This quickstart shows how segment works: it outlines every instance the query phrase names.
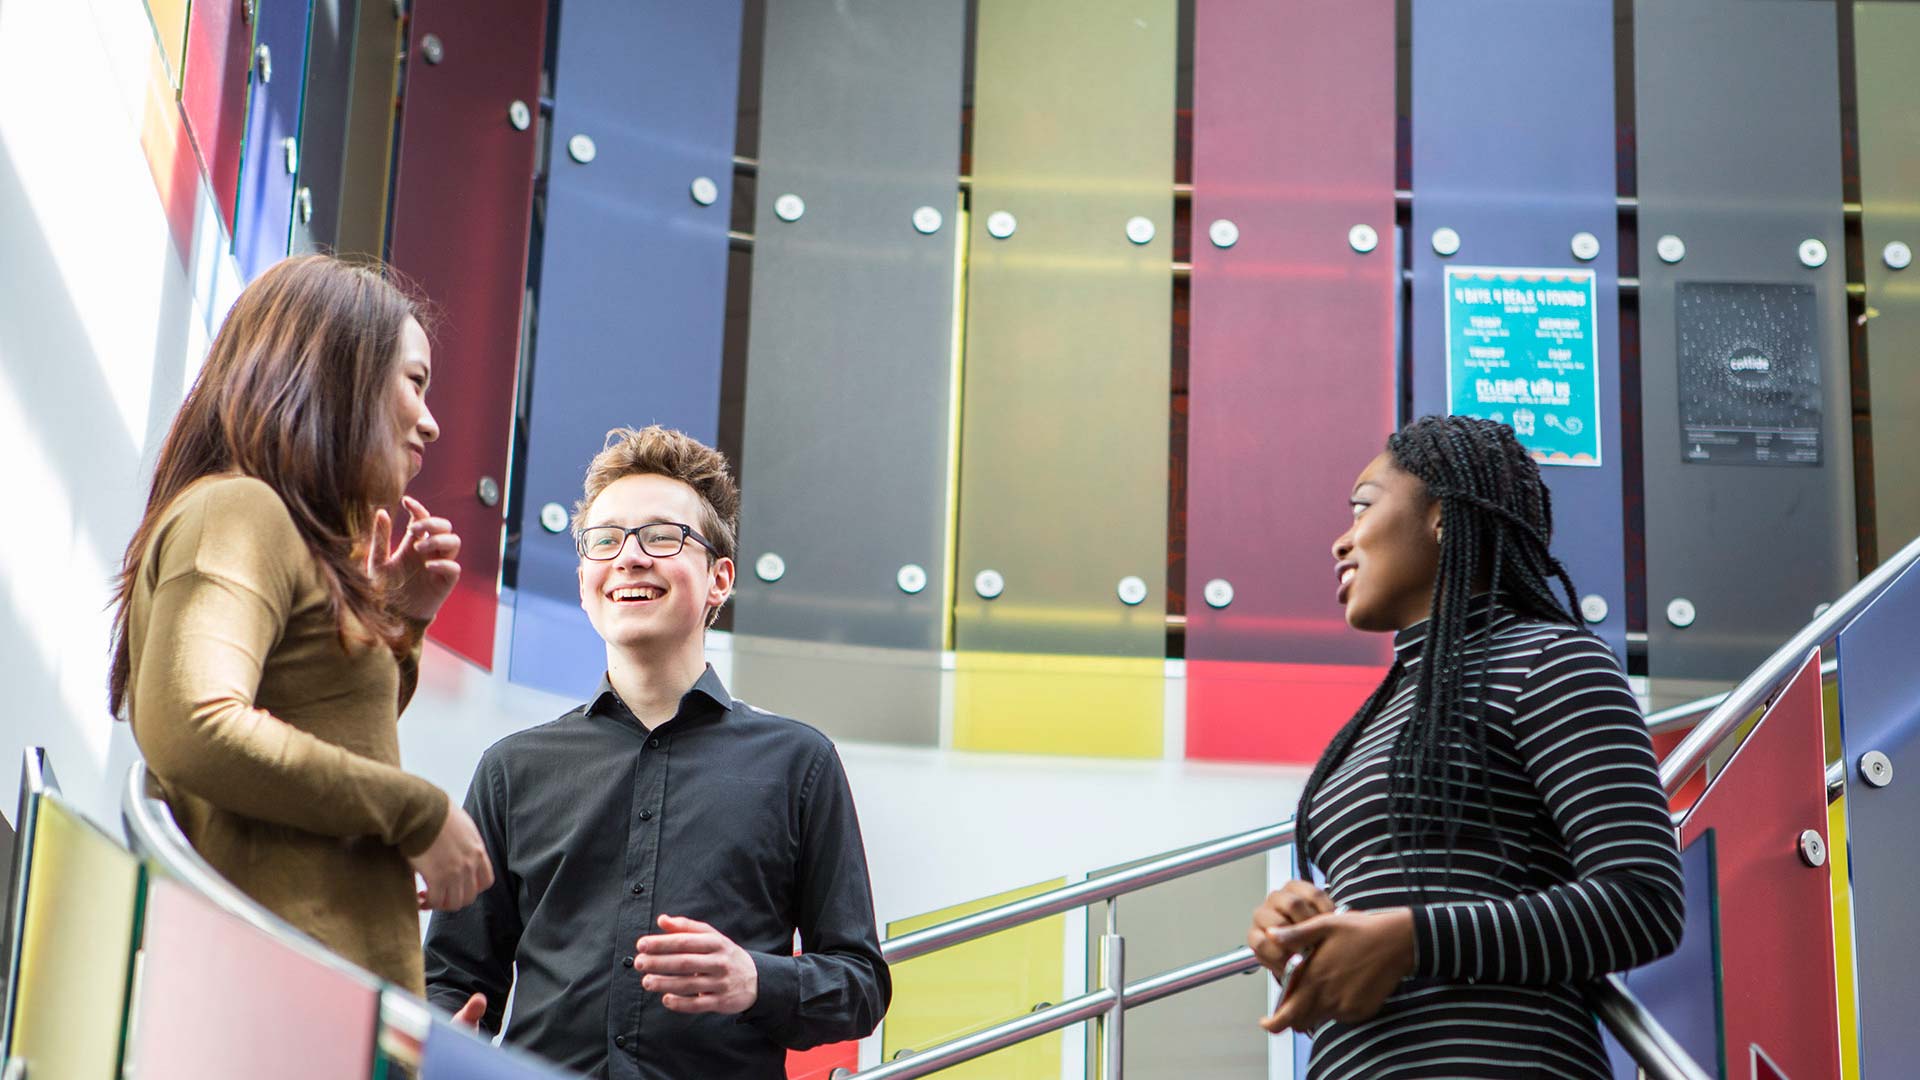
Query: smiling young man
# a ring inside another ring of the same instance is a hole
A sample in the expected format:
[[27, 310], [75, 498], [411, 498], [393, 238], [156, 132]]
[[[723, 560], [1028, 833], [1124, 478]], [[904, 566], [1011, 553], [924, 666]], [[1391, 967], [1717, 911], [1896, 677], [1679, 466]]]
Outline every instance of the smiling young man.
[[880, 952], [860, 831], [845, 773], [830, 741], [812, 728], [734, 700], [704, 658], [704, 635], [733, 587], [738, 493], [724, 456], [684, 434], [656, 427], [614, 430], [592, 464], [574, 517], [581, 605], [605, 642], [608, 672], [591, 700], [550, 723], [507, 737], [483, 755], [465, 801], [494, 861], [494, 885], [458, 914], [433, 918], [425, 944], [430, 999], [489, 1032], [500, 1030], [509, 988], [515, 1001], [505, 1040], [569, 1068], [607, 1079], [781, 1078], [786, 1050], [863, 1037], [878, 1024], [891, 997], [890, 975]]

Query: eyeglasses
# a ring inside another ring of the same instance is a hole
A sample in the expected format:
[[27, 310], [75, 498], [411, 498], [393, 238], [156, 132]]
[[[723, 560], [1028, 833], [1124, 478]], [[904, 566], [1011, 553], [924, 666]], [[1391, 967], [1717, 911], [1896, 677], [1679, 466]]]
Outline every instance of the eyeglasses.
[[577, 551], [584, 558], [596, 561], [609, 561], [617, 558], [630, 535], [638, 535], [642, 552], [653, 558], [670, 558], [680, 553], [690, 537], [715, 556], [719, 554], [715, 546], [688, 525], [671, 522], [657, 522], [634, 527], [610, 526], [595, 526], [582, 529], [576, 536]]

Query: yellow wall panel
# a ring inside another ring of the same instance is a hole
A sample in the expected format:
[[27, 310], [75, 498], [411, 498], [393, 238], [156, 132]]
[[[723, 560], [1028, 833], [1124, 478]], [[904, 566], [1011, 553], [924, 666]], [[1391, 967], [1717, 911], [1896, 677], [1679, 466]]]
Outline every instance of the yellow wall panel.
[[[883, 1056], [889, 1061], [901, 1049], [922, 1050], [1024, 1014], [1040, 1002], [1059, 1004], [1064, 992], [1065, 917], [1058, 915], [892, 966], [894, 998], [883, 1028]], [[939, 1074], [957, 1080], [1055, 1080], [1061, 1073], [1062, 1036], [1057, 1032], [999, 1051]], [[1056, 879], [887, 924], [887, 937], [895, 937], [1059, 887], [1066, 879]]]
[[41, 796], [32, 843], [25, 912], [20, 942], [19, 988], [13, 1020], [11, 1055], [26, 1059], [33, 1080], [116, 1080], [120, 1065], [139, 895], [140, 867], [134, 856], [57, 800]]
[[1162, 757], [1165, 661], [1159, 658], [1040, 655], [1013, 653], [961, 652], [956, 655], [954, 744], [955, 749], [1137, 758]]

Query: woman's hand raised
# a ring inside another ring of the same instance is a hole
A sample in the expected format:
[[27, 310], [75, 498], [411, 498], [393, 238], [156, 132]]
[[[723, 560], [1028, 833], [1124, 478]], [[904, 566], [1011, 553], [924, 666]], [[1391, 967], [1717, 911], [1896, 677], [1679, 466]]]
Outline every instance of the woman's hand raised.
[[385, 508], [375, 511], [367, 570], [373, 581], [384, 589], [392, 609], [409, 618], [429, 622], [450, 594], [461, 573], [457, 558], [462, 543], [447, 519], [432, 516], [424, 505], [410, 496], [401, 497], [410, 519], [398, 544], [391, 541], [391, 516]]

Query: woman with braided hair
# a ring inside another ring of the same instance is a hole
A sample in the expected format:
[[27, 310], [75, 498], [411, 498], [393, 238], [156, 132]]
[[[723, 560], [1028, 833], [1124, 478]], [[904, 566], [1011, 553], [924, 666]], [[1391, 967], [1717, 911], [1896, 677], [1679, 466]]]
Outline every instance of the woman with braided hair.
[[[1355, 630], [1394, 634], [1394, 662], [1380, 686], [1334, 738], [1305, 785], [1296, 816], [1300, 875], [1256, 908], [1248, 944], [1282, 983], [1282, 1003], [1262, 1026], [1313, 1035], [1309, 1075], [1317, 1080], [1394, 1077], [1608, 1077], [1609, 1069], [1582, 984], [1671, 953], [1682, 931], [1683, 893], [1675, 839], [1644, 722], [1613, 653], [1574, 618], [1574, 585], [1550, 551], [1552, 503], [1534, 461], [1506, 425], [1467, 417], [1430, 415], [1397, 432], [1360, 475], [1351, 495], [1353, 524], [1333, 545], [1340, 603]], [[1311, 881], [1310, 865], [1325, 874], [1325, 891]]]

